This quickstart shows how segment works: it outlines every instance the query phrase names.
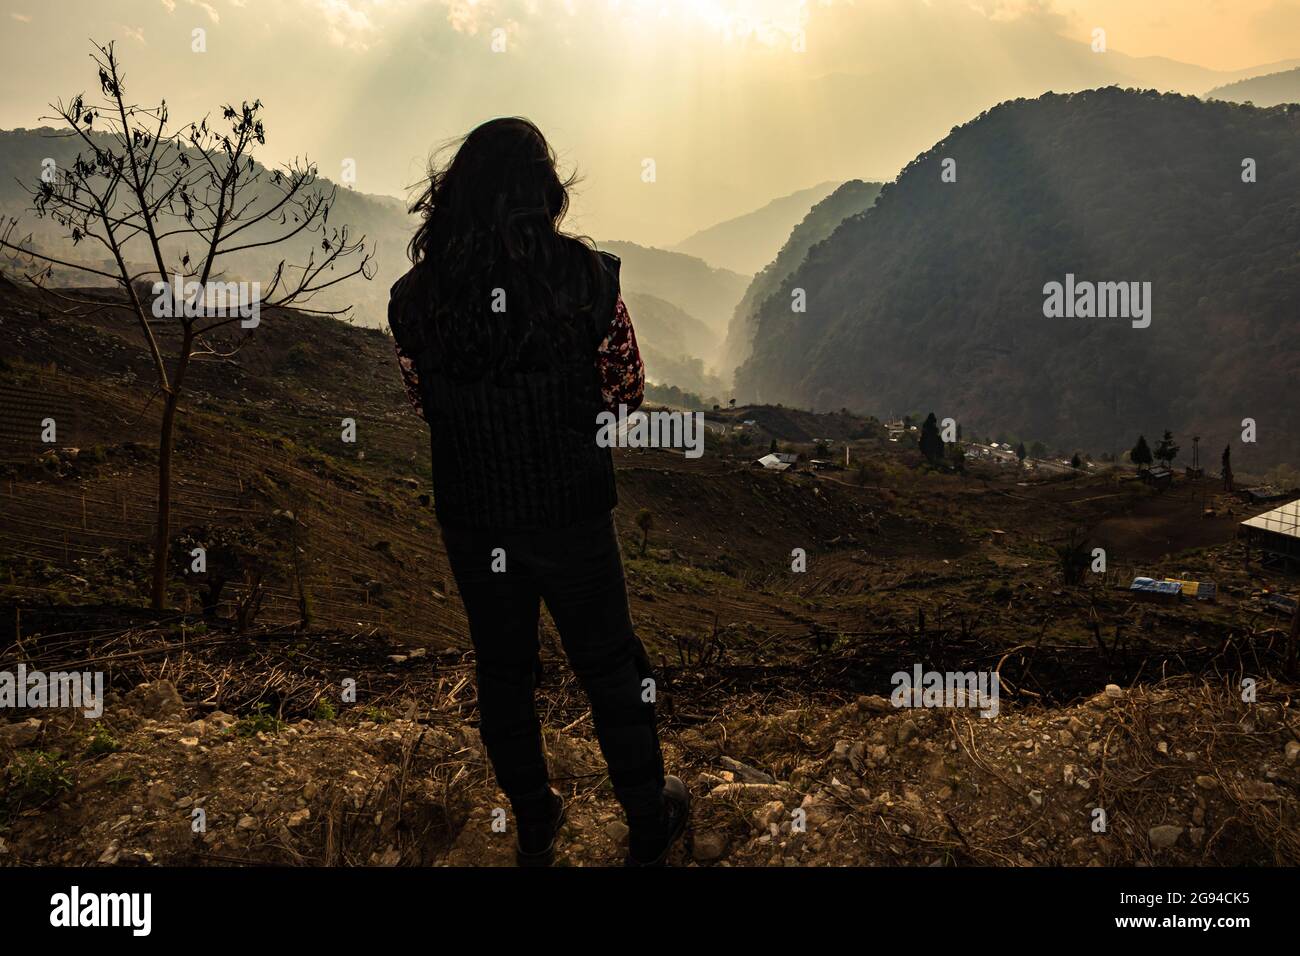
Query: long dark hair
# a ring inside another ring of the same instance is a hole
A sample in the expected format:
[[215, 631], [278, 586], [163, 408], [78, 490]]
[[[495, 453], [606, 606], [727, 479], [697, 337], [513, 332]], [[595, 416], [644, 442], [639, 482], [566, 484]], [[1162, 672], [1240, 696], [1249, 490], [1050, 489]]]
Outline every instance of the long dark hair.
[[[476, 377], [488, 373], [549, 366], [582, 353], [605, 274], [590, 244], [560, 231], [575, 177], [560, 179], [554, 152], [539, 129], [527, 119], [512, 117], [485, 121], [461, 140], [452, 159], [444, 165], [430, 163], [428, 186], [410, 209], [424, 218], [409, 246], [409, 254], [428, 292], [427, 331], [446, 370], [457, 377]], [[493, 311], [494, 293], [505, 290], [505, 312]]]

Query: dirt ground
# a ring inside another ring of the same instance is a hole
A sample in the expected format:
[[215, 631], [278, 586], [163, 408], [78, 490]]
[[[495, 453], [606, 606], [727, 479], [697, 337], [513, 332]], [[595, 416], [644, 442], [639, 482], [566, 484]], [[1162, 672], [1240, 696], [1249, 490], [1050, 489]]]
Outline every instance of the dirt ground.
[[[987, 720], [968, 710], [898, 710], [885, 698], [867, 695], [839, 708], [803, 706], [766, 714], [728, 714], [666, 736], [668, 767], [685, 776], [695, 797], [691, 833], [673, 863], [705, 866], [1297, 864], [1300, 860], [1295, 687], [1267, 684], [1249, 708], [1233, 690], [1176, 681], [1125, 690], [1115, 686], [1071, 708], [1018, 710]], [[16, 811], [0, 837], [0, 863], [94, 865], [262, 864], [513, 866], [513, 820], [489, 773], [475, 731], [445, 710], [409, 708], [408, 717], [262, 723], [188, 705], [165, 680], [114, 697], [103, 723], [90, 730], [82, 718], [46, 714], [4, 727], [0, 745], [24, 754], [80, 751], [66, 788], [46, 805]], [[546, 732], [551, 775], [570, 805], [556, 865], [619, 865], [627, 836], [588, 726]]]
[[[792, 430], [772, 440], [808, 456], [799, 436], [843, 437], [863, 470], [769, 472], [751, 465], [757, 447], [721, 443], [697, 461], [667, 450], [617, 451], [618, 521], [634, 622], [656, 667], [666, 754], [697, 796], [693, 847], [679, 861], [701, 865], [1297, 863], [1295, 673], [1288, 674], [1288, 621], [1269, 610], [1269, 594], [1296, 594], [1296, 578], [1247, 564], [1235, 528], [1253, 509], [1206, 480], [1154, 492], [1120, 467], [1053, 476], [988, 464], [957, 474], [925, 467], [915, 451], [876, 438], [879, 423], [860, 416], [740, 408], [727, 415]], [[173, 526], [181, 542], [202, 541], [228, 556], [227, 571], [191, 577], [176, 563], [166, 612], [143, 611], [156, 465], [142, 353], [107, 317], [61, 319], [28, 294], [0, 294], [0, 321], [14, 348], [0, 365], [0, 386], [16, 397], [0, 427], [0, 669], [100, 670], [112, 695], [99, 724], [54, 711], [0, 716], [0, 863], [154, 863], [507, 864], [513, 836], [492, 826], [503, 803], [480, 750], [468, 630], [430, 505], [427, 430], [404, 404], [388, 338], [290, 313], [268, 326], [262, 350], [198, 372], [178, 432]], [[577, 865], [618, 863], [623, 833], [582, 698], [545, 618], [540, 709], [557, 779], [573, 804], [561, 862]], [[888, 701], [896, 674], [913, 669], [997, 675], [1003, 710], [991, 720], [954, 708], [895, 709]], [[1218, 584], [1217, 601], [1136, 599], [1126, 588], [1134, 576], [1189, 576]], [[24, 417], [50, 401], [71, 423], [56, 448], [24, 446]], [[1073, 536], [1089, 555], [1104, 548], [1107, 566], [1067, 584], [1061, 555]], [[345, 415], [358, 421], [359, 443], [341, 446], [335, 424]], [[339, 700], [343, 680], [356, 681], [356, 702]]]

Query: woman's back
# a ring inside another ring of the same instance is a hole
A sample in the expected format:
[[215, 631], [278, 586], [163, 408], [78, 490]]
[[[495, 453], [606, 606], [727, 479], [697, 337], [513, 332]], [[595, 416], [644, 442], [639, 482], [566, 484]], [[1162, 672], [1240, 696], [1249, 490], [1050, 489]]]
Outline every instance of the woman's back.
[[[567, 264], [555, 264], [557, 312], [534, 322], [535, 315], [512, 315], [512, 309], [535, 309], [512, 276], [501, 273], [486, 278], [473, 297], [484, 304], [475, 315], [440, 308], [437, 275], [426, 265], [417, 265], [393, 287], [388, 319], [431, 432], [435, 504], [441, 524], [458, 527], [531, 529], [561, 527], [614, 508], [616, 497], [610, 449], [597, 446], [596, 416], [604, 406], [596, 356], [616, 317], [619, 261], [566, 238]], [[582, 257], [593, 256], [599, 269], [592, 273]]]
[[643, 694], [652, 668], [632, 625], [613, 510], [616, 500], [612, 450], [597, 444], [597, 414], [604, 409], [640, 404], [645, 374], [618, 286], [619, 261], [559, 232], [568, 192], [555, 171], [555, 157], [538, 129], [523, 119], [490, 120], [470, 133], [447, 168], [431, 170], [429, 187], [416, 207], [425, 218], [411, 246], [414, 268], [393, 287], [389, 317], [408, 394], [430, 424], [435, 505], [475, 649], [481, 738], [517, 820], [520, 865], [548, 865], [565, 816], [563, 797], [550, 786], [534, 696], [541, 603], [545, 602], [572, 666], [585, 690], [614, 790], [628, 817], [630, 864], [660, 865], [687, 824], [690, 796], [678, 778], [665, 776], [652, 699]]

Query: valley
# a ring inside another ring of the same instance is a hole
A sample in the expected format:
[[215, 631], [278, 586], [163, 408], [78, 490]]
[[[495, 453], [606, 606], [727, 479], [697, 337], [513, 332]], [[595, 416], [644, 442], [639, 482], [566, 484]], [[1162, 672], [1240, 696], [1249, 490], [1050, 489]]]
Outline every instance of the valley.
[[[668, 861], [683, 867], [1287, 867], [1300, 865], [1300, 422], [1294, 305], [1300, 300], [1300, 124], [1293, 53], [1259, 41], [1289, 15], [1279, 7], [1222, 36], [1232, 53], [1181, 40], [1189, 59], [1109, 50], [1106, 32], [1053, 6], [890, 3], [800, 6], [794, 22], [737, 25], [715, 6], [568, 8], [553, 38], [537, 4], [491, 35], [493, 71], [483, 71], [481, 8], [462, 4], [421, 23], [419, 5], [320, 4], [330, 54], [260, 78], [269, 94], [169, 128], [162, 90], [175, 63], [136, 26], [90, 51], [102, 97], [55, 100], [52, 126], [0, 133], [0, 867], [483, 867], [547, 861], [527, 821], [542, 796], [519, 784], [513, 818], [486, 755], [481, 727], [516, 741], [535, 729], [499, 700], [532, 678], [549, 775], [566, 803], [554, 861], [561, 867], [617, 866], [673, 815], [635, 812], [633, 840], [610, 781], [620, 736], [641, 733], [635, 772], [658, 766], [627, 697], [653, 704], [666, 763], [693, 794], [687, 833]], [[577, 342], [537, 323], [558, 276], [592, 289], [555, 231], [578, 236], [619, 259], [621, 299], [594, 370], [606, 390], [633, 389], [590, 423], [616, 474], [615, 522], [632, 623], [649, 659], [583, 667], [588, 684], [621, 670], [619, 694], [583, 693], [549, 610], [520, 626], [521, 656], [479, 661], [435, 512], [434, 461], [446, 507], [456, 496], [399, 372], [436, 373], [414, 392], [457, 419], [446, 440], [476, 501], [506, 498], [515, 531], [541, 515], [581, 513], [609, 488], [607, 461], [573, 439], [596, 404], [591, 383], [539, 374], [548, 341]], [[209, 324], [140, 303], [154, 275], [204, 281], [224, 310]], [[414, 256], [450, 304], [431, 357], [423, 302], [388, 296]], [[250, 24], [244, 4], [194, 4], [221, 44]], [[262, 165], [286, 145], [326, 149], [326, 161]], [[644, 361], [647, 419], [624, 416], [639, 383], [632, 342]], [[192, 11], [168, 1], [148, 19], [179, 28]], [[436, 103], [405, 85], [436, 63]], [[126, 62], [144, 66], [145, 89], [124, 93]], [[587, 59], [618, 59], [593, 72], [575, 45], [597, 23]], [[488, 367], [527, 372], [478, 388]], [[482, 278], [491, 278], [492, 313], [476, 311]], [[10, 31], [34, 29], [34, 15], [13, 13]]]
[[[616, 449], [620, 529], [634, 622], [656, 666], [666, 752], [699, 796], [694, 840], [683, 861], [699, 865], [1297, 863], [1294, 677], [1287, 674], [1287, 620], [1271, 612], [1267, 595], [1294, 593], [1294, 577], [1247, 562], [1236, 528], [1267, 507], [1224, 492], [1213, 477], [1151, 488], [1127, 464], [1058, 470], [971, 459], [964, 474], [926, 465], [913, 441], [893, 441], [881, 420], [768, 405], [711, 410], [702, 458], [663, 448]], [[167, 611], [146, 612], [156, 416], [138, 333], [111, 310], [66, 307], [46, 295], [0, 280], [4, 470], [0, 502], [0, 646], [43, 671], [102, 668], [110, 692], [102, 723], [54, 711], [0, 725], [9, 784], [0, 863], [228, 863], [511, 864], [511, 844], [487, 825], [499, 797], [479, 745], [466, 626], [430, 505], [427, 429], [406, 404], [387, 335], [288, 310], [264, 314], [251, 342], [229, 359], [196, 364], [178, 430], [173, 522], [177, 540]], [[562, 866], [617, 863], [621, 833], [583, 696], [564, 666], [552, 623], [544, 620], [542, 697], [546, 746], [574, 811]], [[1001, 715], [891, 707], [893, 675], [914, 668], [997, 674]], [[1218, 599], [1154, 601], [1128, 591], [1135, 576], [1215, 581]], [[1076, 537], [1106, 552], [1106, 570], [1067, 584], [1061, 551]], [[780, 473], [753, 464], [772, 447], [803, 457]], [[207, 573], [186, 573], [190, 545], [207, 547]], [[1112, 830], [1099, 838], [1089, 827], [1096, 805], [1112, 814]], [[188, 827], [190, 809], [204, 806], [210, 828], [197, 838]], [[826, 443], [848, 468], [811, 468]], [[41, 444], [39, 422], [57, 420], [58, 442]], [[342, 418], [356, 421], [356, 443], [340, 440]], [[1257, 702], [1240, 700], [1240, 680], [1255, 682]], [[337, 699], [351, 680], [355, 702]]]

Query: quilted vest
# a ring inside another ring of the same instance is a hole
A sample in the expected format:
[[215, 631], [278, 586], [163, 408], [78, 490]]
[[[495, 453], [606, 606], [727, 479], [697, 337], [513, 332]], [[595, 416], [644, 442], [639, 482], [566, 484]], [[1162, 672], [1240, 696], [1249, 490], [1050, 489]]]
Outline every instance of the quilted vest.
[[[602, 407], [595, 349], [613, 319], [617, 299], [619, 259], [600, 252], [606, 280], [599, 293], [595, 314], [599, 327], [591, 332], [591, 352], [562, 367], [491, 375], [476, 381], [460, 381], [444, 373], [433, 349], [423, 348], [413, 354], [399, 336], [399, 343], [415, 362], [425, 417], [430, 427], [435, 512], [441, 525], [461, 528], [539, 530], [563, 527], [612, 509], [617, 501], [611, 449], [598, 447], [596, 417]], [[396, 301], [401, 294], [399, 281], [392, 307], [429, 311], [428, 303]]]

